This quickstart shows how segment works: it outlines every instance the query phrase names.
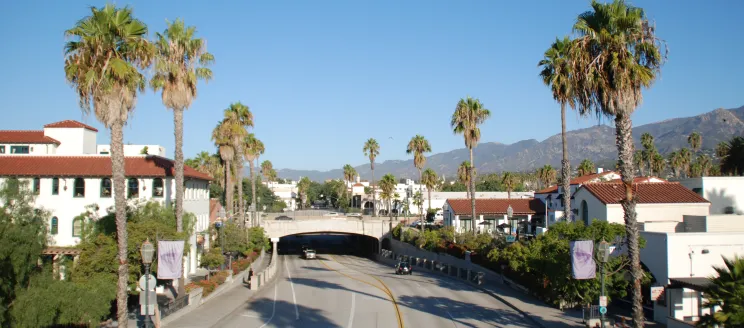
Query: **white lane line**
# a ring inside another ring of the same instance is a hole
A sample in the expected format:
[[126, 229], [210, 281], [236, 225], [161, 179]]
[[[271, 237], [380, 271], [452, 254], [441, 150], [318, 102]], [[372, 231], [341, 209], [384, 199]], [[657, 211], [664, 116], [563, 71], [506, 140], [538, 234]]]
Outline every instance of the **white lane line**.
[[284, 261], [286, 271], [289, 279], [292, 292], [293, 301], [295, 306], [296, 318], [296, 320], [299, 320], [299, 314], [298, 307], [296, 299], [296, 296], [292, 280], [290, 272], [288, 268], [287, 261]]
[[276, 307], [277, 291], [277, 285], [275, 285], [275, 289], [274, 300], [273, 304], [271, 317], [261, 326], [258, 328], [262, 328], [266, 326], [270, 323], [273, 318], [275, 314]]
[[[457, 328], [457, 325], [455, 320], [451, 314], [446, 310], [445, 311], [445, 312], [449, 317], [454, 327]], [[446, 308], [446, 307], [447, 306], [440, 302], [442, 301], [437, 300], [437, 302], [441, 307]], [[426, 288], [421, 288], [424, 290], [431, 296], [433, 296], [433, 294]], [[416, 281], [416, 285], [420, 287], [423, 287], [417, 282]]]
[[352, 328], [353, 324], [353, 320], [355, 312], [355, 295], [357, 294], [352, 292], [352, 296], [351, 305], [350, 315], [347, 326], [348, 328]]

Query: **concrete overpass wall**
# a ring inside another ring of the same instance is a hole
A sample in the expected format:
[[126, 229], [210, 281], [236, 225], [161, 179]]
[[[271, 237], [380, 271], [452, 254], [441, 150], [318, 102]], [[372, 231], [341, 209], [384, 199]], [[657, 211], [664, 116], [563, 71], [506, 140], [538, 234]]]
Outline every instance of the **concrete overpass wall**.
[[379, 240], [390, 232], [397, 222], [393, 222], [378, 220], [366, 220], [339, 218], [331, 219], [328, 218], [324, 219], [317, 219], [282, 221], [275, 221], [267, 220], [263, 221], [262, 226], [270, 238], [279, 238], [285, 236], [297, 234], [318, 233], [324, 232], [345, 233], [363, 235], [373, 237]]

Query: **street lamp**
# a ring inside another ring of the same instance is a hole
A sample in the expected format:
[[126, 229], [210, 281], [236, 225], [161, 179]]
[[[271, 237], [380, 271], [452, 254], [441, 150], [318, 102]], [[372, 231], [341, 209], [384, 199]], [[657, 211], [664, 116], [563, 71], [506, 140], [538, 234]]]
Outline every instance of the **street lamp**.
[[[224, 239], [224, 225], [226, 220], [225, 219], [225, 212], [224, 208], [220, 208], [219, 212], [218, 213], [218, 219], [216, 223], [215, 221], [215, 226], [218, 230], [219, 228], [220, 240], [220, 245], [222, 253], [224, 254], [225, 250]], [[224, 270], [224, 262], [221, 266], [221, 269]]]
[[[597, 256], [601, 265], [600, 266], [600, 273], [601, 293], [600, 297], [603, 299], [606, 299], [605, 290], [605, 265], [608, 261], [610, 250], [609, 243], [603, 239], [597, 246]], [[605, 311], [600, 310], [600, 319], [601, 327], [604, 327], [605, 317]]]
[[151, 319], [149, 315], [149, 291], [150, 289], [149, 284], [150, 270], [150, 266], [153, 260], [155, 249], [154, 245], [150, 243], [149, 238], [141, 245], [141, 249], [140, 249], [142, 261], [145, 267], [145, 310], [145, 327], [148, 328], [152, 326]]

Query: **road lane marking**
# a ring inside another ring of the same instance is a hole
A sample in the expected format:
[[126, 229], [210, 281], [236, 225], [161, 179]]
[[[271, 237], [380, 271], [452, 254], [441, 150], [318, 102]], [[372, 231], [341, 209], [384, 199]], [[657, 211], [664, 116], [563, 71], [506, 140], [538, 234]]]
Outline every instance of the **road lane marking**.
[[330, 270], [334, 271], [351, 279], [364, 283], [368, 285], [376, 288], [382, 291], [389, 297], [394, 306], [398, 323], [399, 328], [404, 328], [404, 323], [401, 312], [396, 299], [393, 294], [388, 287], [382, 280], [375, 276], [371, 274], [367, 273], [351, 268], [336, 260], [333, 256], [329, 255], [332, 260], [351, 270], [358, 272], [371, 277], [376, 280], [381, 284], [382, 288], [381, 287], [367, 281], [353, 277], [342, 272], [338, 270], [333, 269], [321, 260], [320, 262], [324, 265]]
[[351, 306], [350, 315], [347, 326], [348, 328], [352, 328], [353, 324], [353, 320], [355, 312], [355, 295], [357, 294], [352, 292], [352, 297]]
[[[445, 312], [449, 317], [455, 328], [457, 328], [456, 320], [453, 317], [447, 310], [444, 310]], [[438, 299], [437, 298], [437, 302], [441, 307], [445, 308], [448, 307], [444, 304]], [[421, 289], [424, 289], [429, 296], [433, 296], [433, 294], [428, 289], [424, 288]], [[416, 281], [416, 285], [420, 287], [423, 287], [417, 282]]]
[[293, 300], [295, 307], [296, 316], [296, 320], [299, 320], [299, 314], [296, 296], [291, 275], [289, 270], [288, 268], [287, 261], [283, 261], [285, 265], [285, 267], [290, 283], [292, 294]]
[[273, 302], [272, 313], [269, 319], [261, 326], [258, 328], [262, 328], [268, 325], [271, 321], [275, 315], [276, 306], [277, 292], [277, 285], [275, 285], [274, 301]]

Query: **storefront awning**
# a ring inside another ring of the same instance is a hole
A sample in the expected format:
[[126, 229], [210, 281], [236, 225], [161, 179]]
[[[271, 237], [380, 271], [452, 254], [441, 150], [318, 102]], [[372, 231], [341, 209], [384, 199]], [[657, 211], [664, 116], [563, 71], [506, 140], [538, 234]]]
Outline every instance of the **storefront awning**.
[[711, 285], [711, 281], [707, 278], [703, 277], [686, 277], [682, 278], [670, 278], [670, 286], [667, 288], [686, 288], [698, 291], [704, 291], [707, 287]]

